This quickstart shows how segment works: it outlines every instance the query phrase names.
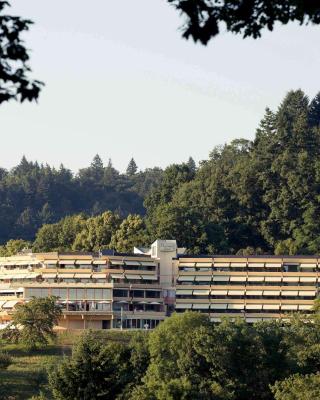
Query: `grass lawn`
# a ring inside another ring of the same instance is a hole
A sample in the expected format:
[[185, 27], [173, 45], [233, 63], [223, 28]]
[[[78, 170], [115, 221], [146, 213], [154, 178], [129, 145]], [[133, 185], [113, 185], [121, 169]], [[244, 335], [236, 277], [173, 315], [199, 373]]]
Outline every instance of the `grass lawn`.
[[[51, 345], [43, 349], [29, 352], [19, 345], [11, 345], [0, 344], [1, 350], [8, 352], [13, 358], [13, 363], [9, 366], [7, 370], [0, 371], [0, 400], [28, 400], [33, 396], [39, 394], [39, 390], [43, 390], [48, 400], [50, 399], [50, 395], [45, 390], [47, 381], [46, 372], [46, 368], [49, 364], [57, 362], [65, 355], [70, 355], [74, 341], [81, 335], [82, 331], [77, 331], [71, 332], [67, 332], [59, 333], [56, 345]], [[100, 331], [101, 337], [107, 341], [112, 341], [129, 342], [132, 332], [108, 331]]]
[[1, 347], [13, 357], [13, 363], [9, 366], [7, 370], [0, 371], [0, 399], [24, 400], [29, 399], [34, 395], [38, 394], [41, 389], [44, 389], [47, 382], [46, 369], [49, 363], [56, 362], [65, 354], [71, 354], [71, 347], [63, 346], [59, 345], [55, 346], [49, 346], [45, 349], [36, 351], [28, 352], [18, 345], [7, 345]]

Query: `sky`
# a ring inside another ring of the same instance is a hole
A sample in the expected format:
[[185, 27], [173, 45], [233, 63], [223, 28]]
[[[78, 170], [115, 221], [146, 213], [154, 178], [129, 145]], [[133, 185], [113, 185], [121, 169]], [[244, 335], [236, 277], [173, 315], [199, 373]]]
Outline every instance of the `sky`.
[[139, 168], [164, 167], [172, 163], [187, 161], [190, 155], [197, 161], [205, 159], [214, 147], [240, 137], [252, 139], [266, 107], [276, 109], [289, 90], [301, 88], [311, 99], [319, 90], [320, 53], [319, 48], [320, 26], [301, 27], [293, 24], [277, 27], [272, 33], [265, 31], [261, 40], [243, 39], [239, 36], [224, 32], [205, 46], [182, 39], [179, 28], [184, 20], [165, 0], [95, 0], [90, 2], [82, 0], [11, 0], [12, 5], [10, 13], [32, 19], [35, 23], [24, 37], [27, 47], [31, 49], [32, 77], [46, 82], [38, 103], [11, 103], [0, 105], [1, 130], [0, 167], [12, 168], [24, 155], [30, 160], [57, 166], [62, 163], [74, 171], [89, 165], [94, 155], [98, 153], [106, 164], [110, 158], [117, 169], [123, 172], [132, 156]]

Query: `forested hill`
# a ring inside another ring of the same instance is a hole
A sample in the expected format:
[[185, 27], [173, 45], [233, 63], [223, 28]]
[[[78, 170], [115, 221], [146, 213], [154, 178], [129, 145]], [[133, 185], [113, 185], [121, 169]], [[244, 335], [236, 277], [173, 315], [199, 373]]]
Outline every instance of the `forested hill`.
[[117, 211], [120, 216], [126, 216], [130, 213], [144, 214], [143, 200], [151, 188], [159, 184], [163, 172], [160, 168], [147, 169], [141, 172], [137, 172], [137, 167], [133, 159], [129, 163], [126, 173], [121, 175], [112, 165], [111, 160], [105, 167], [97, 154], [89, 167], [79, 170], [76, 175], [62, 165], [59, 169], [27, 161], [24, 156], [20, 163], [10, 171], [0, 168], [0, 244], [10, 239], [22, 238], [28, 240], [33, 240], [36, 232], [42, 225], [59, 221], [63, 217], [83, 212], [88, 215], [95, 215], [107, 210]]
[[[156, 238], [177, 239], [180, 246], [186, 246], [191, 253], [275, 254], [320, 253], [320, 94], [310, 101], [301, 90], [289, 92], [276, 111], [267, 109], [252, 141], [240, 139], [212, 150], [208, 160], [201, 162], [197, 169], [191, 158], [188, 163], [171, 165], [163, 171], [152, 169], [137, 174], [134, 164], [129, 168], [127, 174], [121, 175], [110, 166], [104, 167], [97, 156], [89, 168], [82, 170], [75, 176], [63, 168], [57, 171], [46, 166], [40, 167], [23, 159], [19, 166], [9, 172], [1, 171], [0, 194], [1, 198], [0, 225], [2, 243], [9, 238], [32, 238], [38, 226], [46, 224], [39, 232], [33, 245], [36, 250], [59, 249], [95, 249], [111, 247], [121, 251], [131, 250], [133, 244], [141, 245], [148, 244]], [[65, 215], [84, 211], [88, 216], [80, 215], [65, 219], [54, 225], [47, 224]], [[118, 212], [92, 216], [108, 209]], [[11, 244], [2, 251], [10, 252]]]

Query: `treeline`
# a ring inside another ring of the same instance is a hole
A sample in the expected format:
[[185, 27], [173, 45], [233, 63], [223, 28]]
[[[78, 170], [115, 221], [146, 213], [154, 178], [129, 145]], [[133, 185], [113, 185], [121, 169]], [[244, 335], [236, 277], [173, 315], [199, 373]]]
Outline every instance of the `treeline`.
[[188, 312], [182, 314], [175, 314], [162, 323], [151, 333], [137, 333], [129, 343], [119, 342], [106, 342], [98, 333], [86, 332], [75, 346], [71, 357], [66, 357], [58, 364], [49, 368], [49, 391], [55, 399], [63, 400], [92, 399], [144, 400], [195, 400], [199, 399], [216, 400], [312, 400], [320, 398], [320, 327], [318, 319], [311, 323], [302, 316], [292, 316], [287, 323], [275, 322], [261, 322], [252, 326], [240, 319], [235, 321], [226, 319], [220, 324], [212, 324], [204, 314]]
[[[82, 239], [72, 232], [67, 235], [60, 234], [52, 248], [68, 248], [89, 250], [100, 246], [113, 247], [119, 251], [131, 251], [133, 245], [148, 245], [156, 238], [175, 239], [191, 253], [242, 254], [320, 254], [320, 93], [311, 102], [301, 90], [289, 92], [276, 111], [267, 110], [257, 130], [254, 141], [238, 139], [212, 150], [208, 159], [196, 166], [192, 158], [186, 163], [171, 165], [164, 170], [152, 169], [137, 173], [135, 163], [130, 163], [126, 174], [116, 173], [111, 164], [105, 167], [97, 156], [90, 167], [82, 170], [75, 176], [63, 168], [56, 171], [47, 166], [39, 166], [22, 160], [21, 165], [9, 172], [2, 172], [0, 183], [0, 227], [2, 244], [9, 238], [33, 240], [36, 233], [34, 248], [41, 250], [49, 249], [39, 238], [44, 231], [51, 232], [55, 227], [67, 226], [70, 220], [85, 219], [90, 226], [94, 222], [91, 217], [107, 210], [113, 211], [114, 217], [118, 222], [112, 229], [113, 240], [95, 241], [88, 245], [84, 237], [91, 228], [80, 229], [83, 233]], [[75, 214], [85, 213], [62, 221], [50, 228], [48, 223], [57, 221], [62, 216]], [[139, 229], [131, 229], [132, 219], [137, 222]], [[42, 224], [47, 224], [42, 228], [36, 232]], [[121, 232], [114, 236], [119, 227]]]
[[153, 237], [168, 238], [176, 238], [181, 246], [185, 246], [193, 253], [211, 253], [256, 254], [265, 253], [288, 254], [320, 254], [320, 93], [311, 102], [301, 90], [289, 92], [276, 111], [267, 110], [257, 130], [254, 141], [239, 139], [213, 150], [208, 160], [202, 162], [194, 175], [188, 169], [186, 165], [171, 166], [165, 170], [161, 185], [149, 194], [145, 202], [147, 213], [146, 223]]
[[129, 163], [126, 173], [121, 174], [113, 167], [111, 159], [105, 167], [100, 157], [96, 155], [89, 167], [80, 169], [76, 175], [62, 165], [59, 169], [53, 168], [48, 165], [40, 165], [36, 162], [27, 161], [24, 156], [19, 165], [8, 171], [0, 167], [0, 245], [11, 239], [23, 239], [29, 241], [34, 240], [37, 230], [45, 224], [54, 223], [67, 216], [82, 213], [91, 216], [99, 214], [107, 210], [115, 211], [124, 218], [130, 213], [144, 214], [143, 200], [149, 191], [161, 181], [162, 169], [156, 168], [139, 171], [133, 158]]

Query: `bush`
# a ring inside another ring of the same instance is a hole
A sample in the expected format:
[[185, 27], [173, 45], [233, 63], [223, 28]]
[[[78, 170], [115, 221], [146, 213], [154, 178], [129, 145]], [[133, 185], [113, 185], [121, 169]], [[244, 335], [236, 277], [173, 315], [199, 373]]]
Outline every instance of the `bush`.
[[12, 358], [11, 357], [8, 353], [2, 352], [0, 352], [0, 370], [2, 370], [6, 369], [10, 366], [12, 362]]

